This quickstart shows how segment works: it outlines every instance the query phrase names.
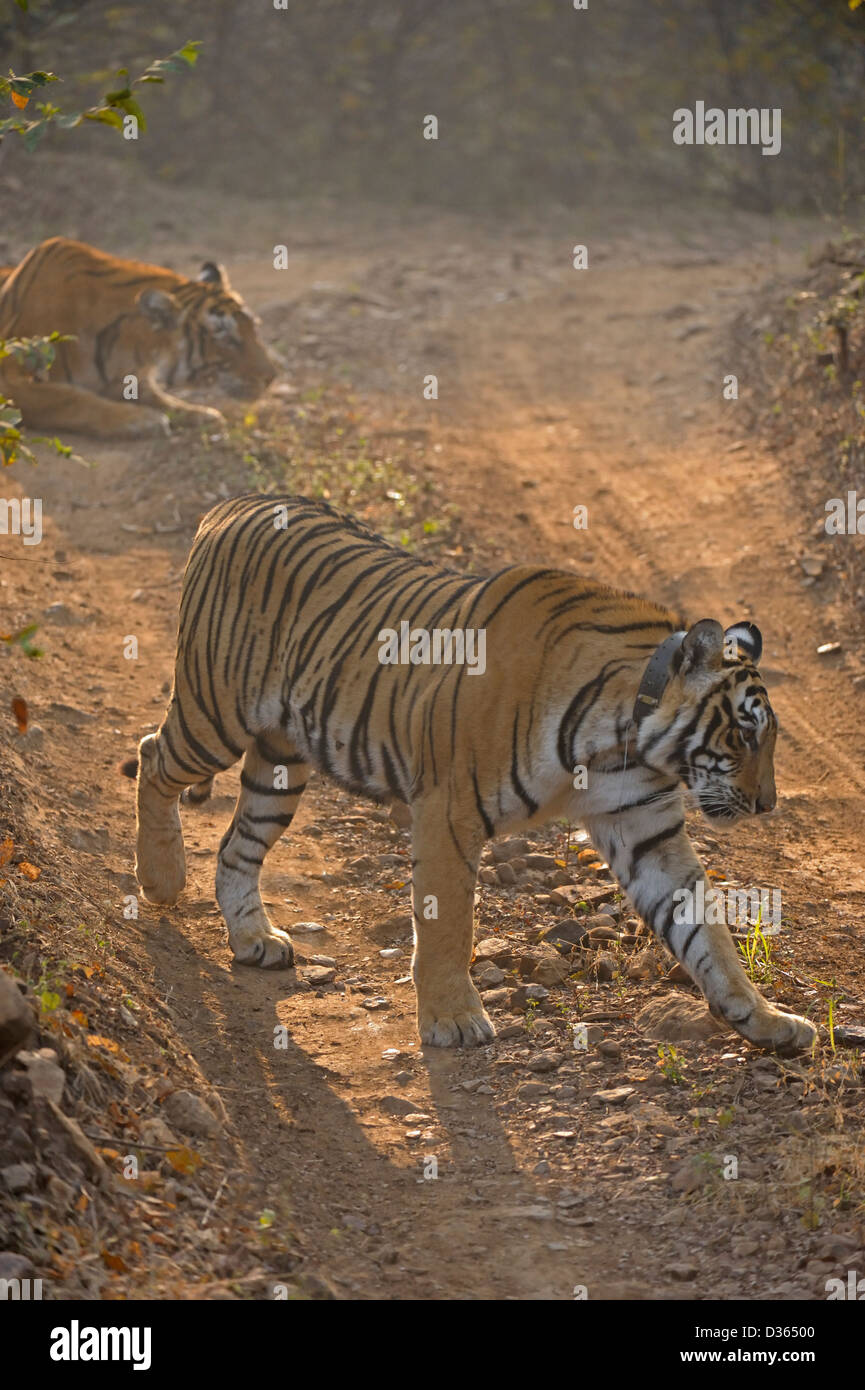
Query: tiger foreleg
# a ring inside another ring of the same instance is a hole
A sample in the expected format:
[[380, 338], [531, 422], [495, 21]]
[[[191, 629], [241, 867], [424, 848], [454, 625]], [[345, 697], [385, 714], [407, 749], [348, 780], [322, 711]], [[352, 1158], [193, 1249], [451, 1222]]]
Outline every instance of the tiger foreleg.
[[457, 823], [449, 817], [443, 797], [430, 804], [413, 807], [413, 871], [412, 900], [415, 942], [412, 971], [417, 997], [418, 1030], [423, 1044], [439, 1046], [475, 1045], [490, 1041], [496, 1033], [469, 974], [473, 945], [473, 913], [476, 876], [483, 835], [477, 828]]
[[170, 418], [191, 423], [199, 423], [224, 424], [224, 416], [220, 411], [213, 407], [186, 401], [165, 391], [154, 382], [149, 380], [142, 380], [139, 386], [139, 400], [144, 404], [165, 412]]
[[163, 409], [108, 399], [84, 388], [65, 383], [39, 382], [16, 378], [10, 390], [27, 426], [39, 429], [78, 432], [98, 438], [126, 439], [164, 437], [169, 433], [169, 423]]
[[746, 974], [725, 921], [712, 922], [712, 913], [700, 909], [700, 903], [712, 903], [711, 886], [684, 830], [681, 803], [679, 799], [649, 818], [643, 808], [603, 817], [586, 825], [595, 846], [602, 851], [640, 916], [685, 968], [704, 995], [712, 1014], [757, 1047], [775, 1050], [800, 1050], [811, 1046], [817, 1031], [808, 1020], [778, 1009], [766, 1001]]

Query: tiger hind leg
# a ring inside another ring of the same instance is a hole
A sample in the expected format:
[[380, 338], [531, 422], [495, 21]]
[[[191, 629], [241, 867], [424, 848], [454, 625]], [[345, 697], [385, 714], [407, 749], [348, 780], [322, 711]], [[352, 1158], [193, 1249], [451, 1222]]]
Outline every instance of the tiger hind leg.
[[[185, 886], [186, 875], [185, 856], [178, 802], [181, 793], [186, 786], [200, 783], [207, 770], [201, 767], [198, 755], [186, 747], [172, 706], [160, 731], [142, 738], [138, 749], [136, 874], [146, 900], [154, 903], [173, 904]], [[225, 767], [234, 761], [234, 756], [226, 751]]]
[[241, 774], [241, 789], [232, 821], [220, 845], [216, 877], [216, 897], [228, 927], [230, 945], [238, 962], [263, 968], [288, 968], [294, 964], [294, 950], [288, 934], [272, 925], [262, 904], [259, 887], [260, 873], [265, 855], [290, 825], [309, 776], [310, 767], [291, 742], [274, 733], [263, 736], [246, 753]]

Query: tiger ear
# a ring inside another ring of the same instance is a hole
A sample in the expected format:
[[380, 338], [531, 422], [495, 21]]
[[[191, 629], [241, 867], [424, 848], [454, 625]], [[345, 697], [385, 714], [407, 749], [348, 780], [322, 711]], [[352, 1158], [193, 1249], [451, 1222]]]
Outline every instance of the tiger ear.
[[213, 261], [204, 261], [197, 277], [197, 281], [215, 286], [225, 291], [230, 290], [227, 274], [224, 267]]
[[679, 674], [684, 677], [696, 671], [705, 670], [720, 666], [724, 647], [724, 632], [720, 623], [713, 619], [704, 619], [693, 625], [682, 641]]
[[750, 621], [743, 621], [728, 628], [724, 634], [724, 659], [740, 661], [746, 659], [755, 665], [759, 662], [762, 652], [763, 642], [761, 633], [758, 627]]
[[150, 320], [154, 327], [161, 329], [169, 329], [176, 326], [180, 318], [180, 309], [174, 298], [169, 294], [161, 290], [153, 288], [145, 288], [136, 296], [136, 303], [146, 318]]

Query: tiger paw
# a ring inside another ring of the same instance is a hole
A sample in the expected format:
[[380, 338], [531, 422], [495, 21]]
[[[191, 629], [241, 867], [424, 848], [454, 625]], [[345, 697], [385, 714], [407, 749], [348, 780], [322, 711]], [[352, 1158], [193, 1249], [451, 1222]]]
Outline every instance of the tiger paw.
[[810, 1049], [817, 1036], [817, 1029], [810, 1021], [802, 1017], [766, 1007], [761, 1009], [748, 1021], [747, 1028], [738, 1030], [756, 1047], [781, 1053], [793, 1053]]
[[495, 1036], [495, 1028], [482, 1006], [478, 1004], [475, 1008], [462, 1009], [445, 1007], [439, 1010], [419, 1009], [418, 1029], [423, 1045], [443, 1047], [476, 1046], [492, 1041]]
[[267, 930], [241, 932], [237, 931], [229, 933], [231, 946], [237, 963], [264, 969], [288, 969], [294, 965], [294, 948], [289, 935], [281, 930], [268, 924]]
[[170, 844], [161, 846], [157, 851], [148, 851], [140, 848], [136, 857], [135, 872], [144, 897], [148, 902], [161, 905], [174, 905], [185, 887], [186, 877], [185, 855], [182, 843], [174, 840]]

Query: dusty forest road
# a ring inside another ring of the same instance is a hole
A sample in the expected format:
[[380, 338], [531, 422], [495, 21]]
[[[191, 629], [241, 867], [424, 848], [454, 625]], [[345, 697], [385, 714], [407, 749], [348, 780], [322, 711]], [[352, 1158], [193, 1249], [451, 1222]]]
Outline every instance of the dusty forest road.
[[[311, 1272], [303, 1292], [341, 1297], [570, 1299], [584, 1285], [590, 1298], [811, 1298], [862, 1249], [862, 1086], [827, 1052], [785, 1063], [757, 1057], [729, 1034], [678, 1042], [664, 1065], [633, 1019], [648, 999], [675, 991], [650, 953], [635, 970], [625, 945], [613, 949], [614, 979], [553, 986], [537, 1011], [497, 1000], [498, 1042], [480, 1053], [420, 1051], [413, 1027], [405, 835], [381, 812], [313, 780], [293, 830], [268, 857], [263, 894], [278, 925], [315, 921], [325, 929], [295, 934], [302, 966], [282, 976], [234, 968], [212, 891], [216, 847], [230, 816], [237, 773], [225, 775], [207, 807], [183, 811], [190, 879], [178, 908], [123, 920], [134, 841], [133, 791], [114, 766], [161, 716], [171, 668], [180, 568], [212, 482], [187, 471], [182, 437], [171, 445], [87, 446], [94, 470], [44, 457], [38, 469], [47, 522], [38, 560], [6, 567], [2, 603], [23, 618], [61, 604], [43, 623], [48, 660], [16, 672], [15, 683], [46, 735], [40, 748], [13, 752], [13, 769], [35, 797], [28, 822], [61, 884], [67, 877], [103, 917], [115, 975], [130, 999], [158, 1001], [156, 1038], [167, 1077], [179, 1059], [221, 1117], [221, 1136], [195, 1145], [224, 1184], [205, 1231], [182, 1239], [165, 1219], [162, 1246], [126, 1257], [123, 1287], [143, 1297], [270, 1297], [281, 1268]], [[672, 605], [693, 619], [755, 617], [765, 634], [764, 668], [779, 718], [779, 815], [721, 833], [696, 823], [693, 834], [719, 879], [782, 889], [785, 914], [771, 984], [777, 996], [826, 1020], [819, 980], [833, 982], [843, 1020], [865, 1021], [861, 941], [865, 920], [862, 654], [816, 655], [820, 643], [843, 638], [844, 615], [820, 589], [805, 587], [797, 559], [809, 546], [826, 498], [795, 493], [781, 458], [761, 452], [722, 395], [727, 324], [766, 277], [801, 264], [804, 231], [781, 243], [739, 233], [619, 238], [590, 251], [590, 271], [571, 270], [569, 245], [473, 244], [471, 227], [448, 231], [447, 264], [409, 351], [399, 306], [443, 257], [434, 234], [352, 239], [352, 257], [312, 244], [294, 250], [282, 288], [251, 259], [226, 257], [236, 285], [272, 328], [280, 306], [324, 281], [316, 302], [353, 294], [352, 321], [371, 319], [362, 354], [342, 353], [375, 433], [415, 437], [434, 496], [458, 508], [470, 558], [491, 565], [531, 559], [565, 566]], [[505, 977], [525, 975], [538, 927], [555, 919], [548, 874], [541, 869], [480, 888], [478, 940], [500, 935]], [[237, 1242], [232, 1223], [242, 1209], [285, 1237], [277, 1250]], [[335, 961], [335, 981], [312, 986], [305, 976], [315, 954]], [[571, 1049], [572, 1022], [601, 1024], [589, 1052]], [[604, 873], [567, 856], [566, 877], [604, 886]], [[561, 856], [562, 831], [531, 835], [531, 850]], [[718, 1154], [738, 1157], [738, 1180], [718, 1180]], [[151, 1077], [136, 1103], [138, 1116], [164, 1094]], [[422, 400], [421, 376], [439, 375], [439, 401]], [[314, 359], [324, 340], [316, 331], [294, 346]], [[123, 640], [138, 637], [139, 660], [123, 660]], [[575, 505], [588, 507], [588, 530], [573, 529]], [[458, 278], [485, 265], [471, 295]], [[89, 1292], [109, 1296], [101, 1268]], [[278, 1024], [288, 1026], [287, 1046], [273, 1047]], [[330, 359], [306, 371], [328, 379]], [[233, 491], [249, 486], [240, 462]]]

